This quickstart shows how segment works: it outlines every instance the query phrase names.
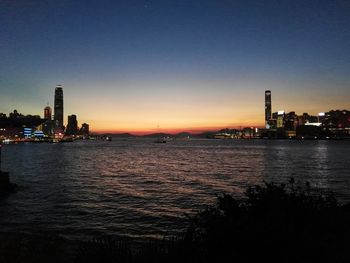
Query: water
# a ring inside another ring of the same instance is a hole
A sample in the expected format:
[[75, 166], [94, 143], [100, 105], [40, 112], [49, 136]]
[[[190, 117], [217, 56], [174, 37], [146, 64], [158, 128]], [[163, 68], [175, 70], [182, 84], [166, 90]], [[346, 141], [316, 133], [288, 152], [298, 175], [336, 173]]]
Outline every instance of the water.
[[5, 145], [3, 151], [3, 170], [10, 172], [13, 181], [21, 186], [21, 190], [0, 202], [0, 220], [1, 232], [10, 233], [33, 233], [58, 234], [71, 240], [88, 238], [104, 235], [127, 236], [133, 238], [144, 238], [175, 234], [184, 227], [185, 216], [214, 203], [218, 194], [231, 193], [237, 196], [242, 196], [247, 186], [261, 183], [265, 181], [286, 182], [291, 175], [298, 180], [309, 181], [312, 186], [333, 190], [342, 201], [350, 201], [350, 141], [226, 140], [196, 140], [174, 141], [164, 144], [155, 144], [151, 139], [131, 139], [108, 142], [100, 141], [85, 141], [63, 144], [33, 144]]

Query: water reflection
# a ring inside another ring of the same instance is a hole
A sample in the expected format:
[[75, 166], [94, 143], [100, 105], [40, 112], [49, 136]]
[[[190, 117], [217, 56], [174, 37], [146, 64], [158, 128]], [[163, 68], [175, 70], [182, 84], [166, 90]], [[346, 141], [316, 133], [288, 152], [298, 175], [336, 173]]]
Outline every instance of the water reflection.
[[0, 204], [0, 223], [3, 231], [36, 231], [40, 229], [59, 233], [72, 239], [101, 234], [108, 232], [117, 235], [140, 236], [155, 236], [161, 234], [175, 232], [181, 229], [184, 216], [213, 202], [218, 194], [229, 192], [240, 197], [248, 185], [258, 184], [264, 180], [269, 181], [286, 182], [291, 175], [297, 179], [309, 181], [314, 185], [335, 190], [343, 200], [350, 200], [350, 183], [348, 162], [350, 162], [350, 141], [305, 141], [231, 140], [227, 141], [211, 140], [175, 141], [165, 144], [155, 144], [146, 139], [136, 139], [107, 142], [80, 142], [68, 144], [53, 144], [7, 145], [4, 149], [4, 169], [10, 171], [14, 180], [25, 188], [11, 197]]

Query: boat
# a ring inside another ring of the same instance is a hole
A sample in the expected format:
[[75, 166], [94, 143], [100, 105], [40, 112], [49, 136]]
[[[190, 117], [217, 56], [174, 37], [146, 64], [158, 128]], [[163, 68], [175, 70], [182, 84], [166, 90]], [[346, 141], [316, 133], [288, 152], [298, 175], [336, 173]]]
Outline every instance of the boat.
[[100, 138], [104, 141], [112, 141], [112, 137], [110, 136], [103, 136]]

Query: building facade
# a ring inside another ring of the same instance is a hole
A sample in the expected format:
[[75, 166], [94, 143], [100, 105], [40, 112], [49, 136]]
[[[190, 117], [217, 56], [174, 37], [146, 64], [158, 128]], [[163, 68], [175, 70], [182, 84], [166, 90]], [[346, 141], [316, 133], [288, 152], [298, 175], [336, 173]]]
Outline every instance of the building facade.
[[271, 118], [272, 111], [271, 98], [271, 92], [270, 90], [266, 90], [265, 93], [265, 126], [268, 130], [270, 127], [269, 122]]
[[64, 116], [63, 95], [63, 90], [61, 85], [57, 85], [55, 91], [54, 110], [55, 133], [63, 133], [64, 129], [63, 120]]
[[47, 136], [52, 136], [54, 133], [55, 123], [54, 122], [52, 119], [52, 111], [51, 107], [48, 106], [44, 108], [44, 117], [45, 121], [42, 125], [42, 129], [43, 133]]
[[285, 126], [285, 111], [281, 110], [277, 112], [277, 128], [284, 128]]
[[90, 132], [89, 131], [89, 124], [85, 123], [83, 123], [81, 128], [80, 131], [80, 135], [85, 136], [89, 136]]
[[78, 135], [78, 127], [77, 116], [75, 115], [69, 115], [68, 117], [68, 121], [67, 128], [65, 134], [70, 136], [74, 136]]
[[44, 108], [44, 119], [50, 121], [52, 120], [52, 111], [51, 107], [48, 106]]

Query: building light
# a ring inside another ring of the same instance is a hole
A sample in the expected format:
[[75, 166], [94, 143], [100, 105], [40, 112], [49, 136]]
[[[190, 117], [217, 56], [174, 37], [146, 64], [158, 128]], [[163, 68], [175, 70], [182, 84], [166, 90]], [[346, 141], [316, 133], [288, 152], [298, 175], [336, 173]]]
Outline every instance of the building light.
[[321, 126], [322, 124], [323, 123], [316, 122], [314, 123], [308, 122], [304, 124], [307, 126]]

